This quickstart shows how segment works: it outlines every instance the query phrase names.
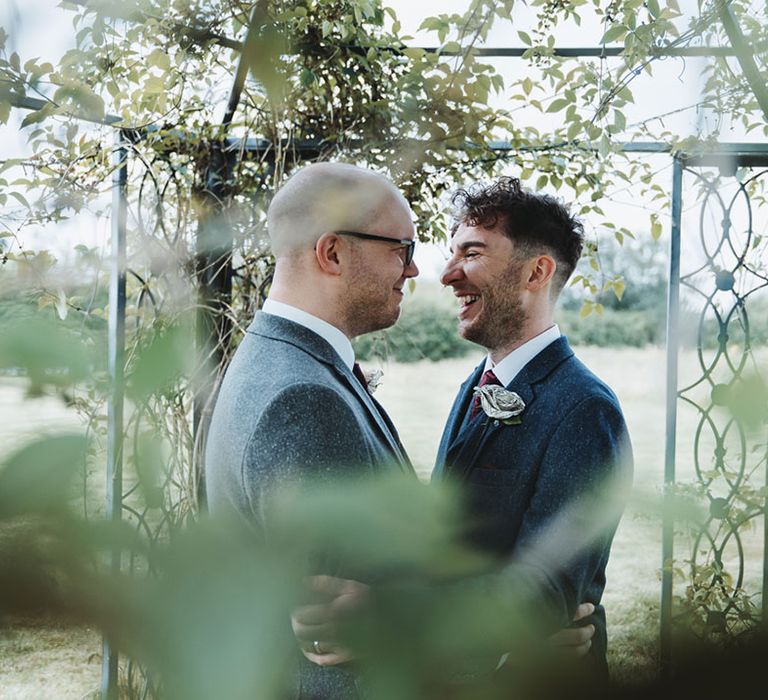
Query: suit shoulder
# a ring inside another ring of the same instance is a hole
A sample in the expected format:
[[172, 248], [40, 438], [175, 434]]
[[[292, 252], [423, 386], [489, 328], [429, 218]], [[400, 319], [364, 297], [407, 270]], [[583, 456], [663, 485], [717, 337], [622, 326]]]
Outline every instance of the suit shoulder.
[[351, 392], [339, 382], [326, 381], [322, 378], [318, 380], [314, 380], [304, 377], [287, 380], [282, 386], [276, 388], [273, 394], [267, 398], [264, 404], [264, 413], [276, 409], [287, 414], [304, 414], [312, 417], [313, 421], [324, 421], [330, 417], [338, 417], [340, 412], [348, 411], [351, 415], [353, 405]]
[[573, 355], [558, 367], [552, 378], [552, 383], [556, 388], [559, 395], [571, 406], [578, 404], [590, 399], [600, 402], [605, 402], [620, 410], [618, 398], [610, 387], [577, 357]]

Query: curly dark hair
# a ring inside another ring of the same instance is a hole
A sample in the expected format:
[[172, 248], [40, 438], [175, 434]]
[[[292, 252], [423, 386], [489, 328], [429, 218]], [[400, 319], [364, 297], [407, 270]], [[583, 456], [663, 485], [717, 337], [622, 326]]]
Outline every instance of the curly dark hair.
[[584, 239], [583, 225], [560, 201], [548, 195], [538, 194], [524, 190], [516, 177], [503, 177], [489, 185], [480, 183], [455, 192], [452, 197], [454, 223], [451, 230], [452, 237], [460, 224], [491, 229], [499, 225], [502, 231], [515, 245], [516, 252], [524, 256], [535, 255], [544, 252], [551, 255], [557, 263], [557, 270], [554, 282], [555, 293], [560, 292], [575, 268], [582, 251]]

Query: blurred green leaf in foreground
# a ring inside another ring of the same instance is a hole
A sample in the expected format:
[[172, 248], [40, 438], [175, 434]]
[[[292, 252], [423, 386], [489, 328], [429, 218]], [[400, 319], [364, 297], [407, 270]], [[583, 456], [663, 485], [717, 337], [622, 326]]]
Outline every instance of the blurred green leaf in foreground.
[[39, 394], [45, 386], [62, 387], [71, 385], [88, 377], [94, 366], [91, 348], [56, 320], [38, 316], [29, 318], [12, 318], [4, 321], [0, 341], [0, 370], [13, 370], [24, 373], [30, 379], [29, 391], [31, 395]]
[[[541, 636], [547, 620], [519, 567], [507, 568], [500, 577], [489, 562], [460, 544], [458, 501], [450, 491], [402, 481], [347, 483], [283, 494], [274, 502], [270, 529], [265, 538], [243, 521], [202, 519], [154, 544], [147, 543], [129, 523], [83, 522], [69, 505], [70, 486], [87, 446], [80, 438], [61, 436], [42, 439], [15, 452], [0, 468], [0, 626], [6, 615], [49, 611], [99, 627], [122, 656], [139, 662], [148, 670], [155, 696], [174, 700], [243, 699], [276, 700], [293, 696], [299, 652], [290, 628], [290, 611], [305, 601], [304, 579], [315, 572], [319, 554], [336, 564], [339, 573], [354, 572], [374, 584], [370, 604], [340, 624], [341, 641], [357, 651], [361, 688], [370, 700], [553, 698], [590, 693], [594, 697], [645, 697], [617, 687], [587, 687], [577, 664], [555, 657]], [[111, 571], [106, 554], [115, 551], [146, 563], [132, 575]], [[503, 652], [508, 652], [512, 665], [495, 671]], [[580, 534], [569, 533], [569, 548]], [[554, 553], [557, 542], [542, 544]]]

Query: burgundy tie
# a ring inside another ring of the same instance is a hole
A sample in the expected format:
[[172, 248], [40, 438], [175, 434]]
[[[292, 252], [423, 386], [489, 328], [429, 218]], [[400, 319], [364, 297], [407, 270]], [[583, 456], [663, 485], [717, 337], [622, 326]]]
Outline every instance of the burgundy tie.
[[363, 372], [359, 363], [355, 362], [352, 370], [354, 375], [367, 391], [367, 380]]
[[[487, 370], [482, 376], [478, 386], [481, 387], [489, 384], [502, 385], [492, 370]], [[475, 395], [472, 403], [469, 417], [470, 421], [479, 413], [481, 405], [480, 395]]]

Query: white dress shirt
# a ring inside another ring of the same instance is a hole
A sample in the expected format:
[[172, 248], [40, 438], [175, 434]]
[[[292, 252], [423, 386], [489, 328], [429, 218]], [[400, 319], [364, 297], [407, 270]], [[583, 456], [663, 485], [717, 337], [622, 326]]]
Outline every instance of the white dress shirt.
[[561, 336], [559, 327], [555, 324], [514, 350], [494, 365], [490, 357], [486, 358], [484, 371], [492, 369], [502, 386], [508, 386], [528, 362]]
[[355, 361], [354, 351], [351, 342], [344, 333], [334, 326], [323, 320], [296, 307], [267, 298], [263, 305], [262, 312], [283, 318], [298, 324], [317, 334], [329, 343], [351, 372]]

